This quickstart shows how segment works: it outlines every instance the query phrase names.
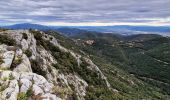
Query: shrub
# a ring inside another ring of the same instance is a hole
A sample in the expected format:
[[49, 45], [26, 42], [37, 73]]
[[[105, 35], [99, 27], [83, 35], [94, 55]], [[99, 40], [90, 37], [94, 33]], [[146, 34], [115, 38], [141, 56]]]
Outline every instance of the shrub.
[[87, 93], [85, 97], [86, 100], [115, 100], [113, 96], [112, 90], [111, 92], [108, 88], [101, 87], [97, 87], [89, 86], [87, 89]]
[[37, 62], [41, 62], [42, 61], [32, 60], [31, 61], [31, 67], [34, 73], [36, 73], [45, 77], [46, 71], [45, 71], [39, 67], [42, 66]]
[[3, 59], [0, 55], [0, 66], [3, 62], [4, 63]]
[[58, 63], [57, 64], [53, 64], [53, 65], [56, 69], [60, 69], [62, 72], [67, 73], [73, 73], [76, 65], [77, 66], [78, 66], [77, 63], [76, 59], [70, 54], [70, 53], [61, 51], [59, 52], [53, 52], [54, 57], [57, 59]]
[[16, 68], [17, 65], [21, 64], [22, 60], [22, 58], [20, 57], [17, 58], [16, 57], [12, 63], [11, 67], [10, 67], [12, 71], [15, 67]]
[[10, 70], [10, 68], [0, 68], [0, 70], [5, 70], [3, 71], [7, 70]]
[[28, 48], [25, 52], [25, 54], [28, 56], [26, 57], [31, 57], [32, 55], [32, 53]]
[[8, 86], [7, 84], [0, 84], [0, 92], [4, 91]]
[[26, 33], [22, 33], [24, 39], [27, 40], [28, 38], [27, 34]]
[[50, 40], [53, 40], [53, 37], [50, 37]]
[[33, 92], [32, 85], [27, 91], [26, 93], [27, 97], [32, 97], [34, 94], [34, 90]]
[[11, 38], [6, 35], [0, 35], [0, 43], [2, 43], [6, 44], [10, 46], [15, 46], [16, 45], [16, 41], [15, 40]]
[[9, 80], [11, 80], [15, 79], [15, 78], [11, 73], [9, 76]]
[[56, 86], [55, 85], [52, 89], [52, 91], [53, 93], [58, 95], [62, 98], [64, 98], [65, 95], [72, 95], [72, 91], [70, 89], [62, 87]]
[[44, 44], [43, 37], [42, 39], [43, 35], [38, 31], [37, 31], [30, 29], [29, 32], [33, 34], [35, 39], [36, 39], [38, 47], [39, 46], [41, 45]]
[[22, 92], [20, 93], [18, 93], [17, 98], [17, 100], [27, 100], [27, 96], [26, 93]]
[[0, 80], [5, 81], [9, 80], [9, 78], [8, 77], [4, 77]]

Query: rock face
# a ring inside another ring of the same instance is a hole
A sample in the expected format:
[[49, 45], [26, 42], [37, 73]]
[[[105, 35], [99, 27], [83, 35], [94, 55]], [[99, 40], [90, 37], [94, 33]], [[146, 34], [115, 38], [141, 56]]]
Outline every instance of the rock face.
[[2, 65], [1, 63], [1, 68], [7, 69], [10, 68], [11, 65], [14, 58], [14, 56], [15, 52], [13, 51], [9, 51], [7, 50], [7, 46], [5, 45], [0, 45], [0, 54], [3, 61]]
[[20, 72], [18, 73], [10, 71], [0, 71], [0, 76], [1, 82], [0, 80], [1, 88], [1, 97], [2, 99], [11, 100], [17, 100], [17, 96], [19, 99], [19, 93], [24, 93], [24, 96], [31, 97], [36, 96], [40, 96], [40, 97], [45, 99], [46, 97], [46, 100], [58, 100], [60, 99], [55, 96], [57, 95], [52, 94], [52, 88], [55, 86], [51, 83], [50, 83], [43, 77], [34, 73]]
[[[16, 41], [16, 45], [12, 46], [9, 46], [5, 44], [0, 44], [0, 96], [0, 100], [17, 100], [17, 98], [23, 98], [19, 100], [21, 100], [25, 98], [29, 100], [62, 100], [60, 99], [67, 100], [72, 99], [73, 92], [75, 95], [76, 93], [76, 98], [79, 100], [83, 100], [86, 95], [87, 90], [85, 89], [89, 86], [87, 82], [77, 73], [64, 73], [54, 67], [53, 64], [59, 63], [58, 62], [58, 61], [54, 56], [51, 51], [46, 48], [44, 44], [37, 44], [42, 42], [41, 37], [44, 41], [48, 41], [52, 44], [58, 48], [63, 52], [69, 53], [76, 59], [77, 63], [76, 67], [81, 67], [80, 65], [82, 61], [81, 62], [81, 58], [85, 59], [85, 61], [90, 66], [87, 66], [90, 70], [95, 72], [99, 75], [100, 75], [102, 79], [104, 79], [106, 84], [108, 88], [111, 88], [109, 83], [104, 75], [100, 70], [90, 59], [83, 57], [80, 55], [70, 50], [65, 48], [58, 43], [56, 38], [50, 35], [38, 31], [41, 36], [37, 35], [37, 31], [34, 31], [34, 33], [30, 32], [30, 30], [8, 30], [4, 32], [0, 32], [1, 35], [6, 35]], [[65, 66], [63, 67], [67, 67], [69, 66]]]
[[0, 50], [1, 50], [0, 54], [3, 61], [3, 62], [0, 67], [2, 69], [10, 69], [10, 68], [15, 66], [15, 68], [11, 68], [14, 70], [12, 71], [21, 72], [32, 72], [31, 65], [28, 57], [24, 54], [22, 50], [18, 48], [13, 47], [15, 46], [0, 45]]
[[16, 66], [17, 67], [13, 70], [16, 72], [32, 72], [31, 66], [30, 62], [28, 58], [24, 53], [21, 58], [22, 60], [20, 64]]
[[[75, 75], [68, 75], [67, 74], [66, 79], [69, 80], [69, 83], [75, 85], [76, 87], [75, 86], [75, 91], [76, 91], [78, 96], [84, 96], [86, 95], [86, 87], [88, 86], [87, 82], [86, 82], [77, 76]], [[80, 98], [82, 97], [78, 97]]]

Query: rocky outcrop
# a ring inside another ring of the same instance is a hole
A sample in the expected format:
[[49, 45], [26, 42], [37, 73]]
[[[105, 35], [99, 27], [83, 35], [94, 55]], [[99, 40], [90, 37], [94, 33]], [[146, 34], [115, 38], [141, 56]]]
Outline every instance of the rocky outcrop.
[[69, 84], [73, 85], [77, 94], [77, 96], [79, 96], [78, 98], [82, 100], [83, 98], [81, 96], [85, 96], [86, 94], [86, 89], [88, 85], [87, 82], [86, 82], [82, 79], [75, 75], [67, 75], [66, 78], [69, 82]]
[[22, 60], [20, 64], [16, 66], [16, 69], [15, 67], [13, 71], [18, 72], [32, 72], [31, 65], [31, 64], [28, 58], [24, 53], [21, 58]]
[[[0, 77], [1, 81], [0, 80], [1, 87], [0, 85], [1, 91], [1, 98], [7, 100], [17, 100], [17, 96], [19, 99], [19, 96], [26, 96], [24, 97], [29, 98], [38, 97], [47, 100], [61, 100], [56, 95], [52, 94], [52, 88], [55, 86], [51, 83], [50, 83], [43, 77], [34, 73], [21, 72], [19, 73], [14, 72], [10, 71], [2, 71], [1, 69], [0, 73]], [[23, 93], [23, 95], [20, 95], [20, 93]]]
[[[6, 35], [16, 41], [16, 46], [8, 46], [5, 44], [1, 44], [0, 47], [0, 58], [4, 62], [0, 63], [0, 83], [1, 85], [0, 92], [2, 100], [4, 99], [11, 100], [17, 100], [18, 97], [23, 96], [31, 100], [30, 98], [40, 98], [44, 100], [61, 100], [59, 99], [67, 100], [73, 95], [73, 91], [78, 100], [83, 100], [86, 95], [87, 90], [86, 89], [88, 86], [88, 84], [82, 77], [75, 73], [64, 74], [66, 73], [59, 72], [59, 69], [57, 69], [52, 65], [58, 63], [57, 59], [55, 59], [51, 52], [52, 51], [47, 50], [41, 45], [37, 45], [37, 41], [40, 41], [35, 39], [35, 35], [28, 30], [8, 30], [4, 32], [0, 32], [1, 35]], [[81, 67], [80, 64], [82, 63], [81, 58], [85, 59], [85, 61], [90, 66], [86, 66], [92, 71], [94, 71], [100, 75], [102, 79], [104, 79], [106, 83], [108, 88], [111, 88], [109, 83], [104, 75], [101, 71], [89, 58], [83, 57], [80, 55], [62, 46], [58, 43], [57, 39], [50, 35], [38, 31], [42, 36], [43, 39], [50, 42], [51, 43], [55, 46], [59, 48], [62, 52], [66, 52], [69, 53], [76, 59], [77, 63], [77, 67]]]
[[1, 58], [3, 61], [4, 62], [0, 65], [0, 69], [12, 69], [13, 71], [20, 72], [32, 72], [31, 65], [28, 57], [24, 54], [22, 50], [13, 46], [1, 45], [0, 44], [0, 49], [1, 53], [0, 51]]
[[0, 66], [2, 66], [0, 68], [3, 69], [1, 68], [5, 69], [9, 69], [11, 65], [14, 58], [14, 56], [15, 52], [13, 51], [8, 51], [7, 49], [7, 45], [0, 45], [0, 54], [1, 58], [3, 61]]

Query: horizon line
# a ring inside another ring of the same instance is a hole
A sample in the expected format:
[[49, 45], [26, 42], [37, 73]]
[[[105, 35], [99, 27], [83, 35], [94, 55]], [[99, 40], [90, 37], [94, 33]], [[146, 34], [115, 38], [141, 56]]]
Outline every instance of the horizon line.
[[27, 22], [23, 22], [19, 23], [13, 23], [1, 24], [0, 26], [10, 26], [20, 24], [32, 24], [46, 26], [51, 27], [58, 26], [72, 27], [70, 26], [74, 27], [83, 26], [81, 27], [86, 26], [90, 27], [91, 25], [91, 27], [95, 26], [93, 27], [102, 26], [100, 27], [105, 26], [148, 26], [159, 27], [163, 26], [161, 27], [170, 26], [170, 24], [157, 24], [149, 23], [151, 24], [147, 23], [92, 23], [94, 22], [90, 23], [92, 22], [88, 23], [67, 23], [63, 22], [49, 23], [45, 23], [41, 22], [43, 23], [39, 22], [37, 23], [31, 22], [33, 23], [29, 22], [31, 23]]

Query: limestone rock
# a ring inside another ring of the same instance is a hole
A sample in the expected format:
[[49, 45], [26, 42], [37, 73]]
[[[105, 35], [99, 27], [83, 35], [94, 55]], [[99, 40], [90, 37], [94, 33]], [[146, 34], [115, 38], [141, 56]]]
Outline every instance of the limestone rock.
[[1, 68], [5, 68], [9, 69], [11, 65], [14, 58], [14, 53], [15, 55], [14, 51], [6, 51], [3, 55], [3, 59], [4, 63], [2, 63]]
[[21, 44], [22, 48], [24, 51], [28, 49], [28, 42], [24, 39], [22, 39]]
[[23, 54], [21, 60], [22, 58], [22, 62], [17, 66], [16, 67], [14, 70], [14, 71], [19, 72], [32, 72], [31, 66], [30, 62], [28, 58], [25, 54]]
[[50, 83], [43, 77], [34, 73], [20, 72], [18, 73], [10, 71], [0, 71], [0, 80], [1, 78], [0, 84], [3, 84], [0, 87], [3, 88], [1, 87], [5, 88], [1, 91], [0, 90], [0, 94], [2, 94], [2, 98], [6, 100], [17, 100], [17, 95], [22, 92], [25, 93], [29, 90], [27, 89], [32, 89], [33, 92], [35, 96], [38, 95], [39, 95], [43, 98], [47, 98], [42, 100], [61, 100], [60, 98], [50, 92], [52, 92], [52, 87], [55, 86], [51, 83]]
[[[77, 96], [79, 100], [84, 100], [84, 96], [86, 95], [86, 89], [88, 86], [87, 82], [82, 79], [81, 77], [74, 73], [70, 74], [71, 73], [67, 74], [60, 72], [59, 71], [59, 70], [52, 66], [53, 64], [57, 63], [57, 59], [55, 59], [50, 51], [45, 49], [42, 45], [37, 45], [37, 41], [35, 38], [33, 33], [32, 33], [28, 30], [7, 30], [5, 34], [14, 39], [17, 43], [20, 46], [12, 47], [5, 45], [0, 45], [0, 56], [2, 55], [4, 63], [0, 66], [1, 67], [9, 69], [10, 68], [13, 61], [19, 58], [21, 58], [22, 59], [20, 63], [16, 65], [14, 69], [12, 71], [0, 70], [0, 88], [2, 83], [3, 85], [4, 90], [0, 92], [0, 94], [3, 94], [2, 99], [12, 100], [16, 100], [17, 98], [18, 93], [22, 93], [20, 92], [26, 93], [31, 88], [35, 96], [39, 96], [43, 98], [43, 100], [62, 100], [59, 95], [53, 94], [53, 87], [58, 86], [64, 87], [68, 89], [71, 89], [70, 85], [73, 85], [76, 89], [72, 90]], [[45, 32], [41, 32], [39, 33], [43, 36], [41, 37], [46, 40], [51, 42], [54, 45], [58, 47], [61, 51], [65, 52], [69, 52], [77, 61], [77, 67], [78, 65], [78, 68], [82, 61], [81, 60], [82, 56], [62, 46], [58, 43], [57, 39], [50, 35], [43, 33]], [[85, 57], [85, 61], [89, 64], [88, 68], [91, 70], [96, 71], [105, 81], [108, 87], [110, 88], [110, 84], [108, 83], [107, 79], [97, 66], [89, 59]], [[32, 56], [28, 58], [23, 52], [28, 49], [32, 52]], [[38, 66], [31, 66], [31, 61], [36, 61], [36, 65]], [[28, 38], [26, 39], [23, 38], [23, 33], [25, 33], [26, 34]], [[63, 100], [69, 100], [69, 98], [63, 98], [65, 99]], [[32, 68], [36, 67], [36, 71]], [[0, 34], [4, 34], [5, 33], [0, 32]], [[66, 96], [64, 97], [67, 97], [67, 94], [63, 94]], [[40, 74], [42, 75], [37, 75]]]

